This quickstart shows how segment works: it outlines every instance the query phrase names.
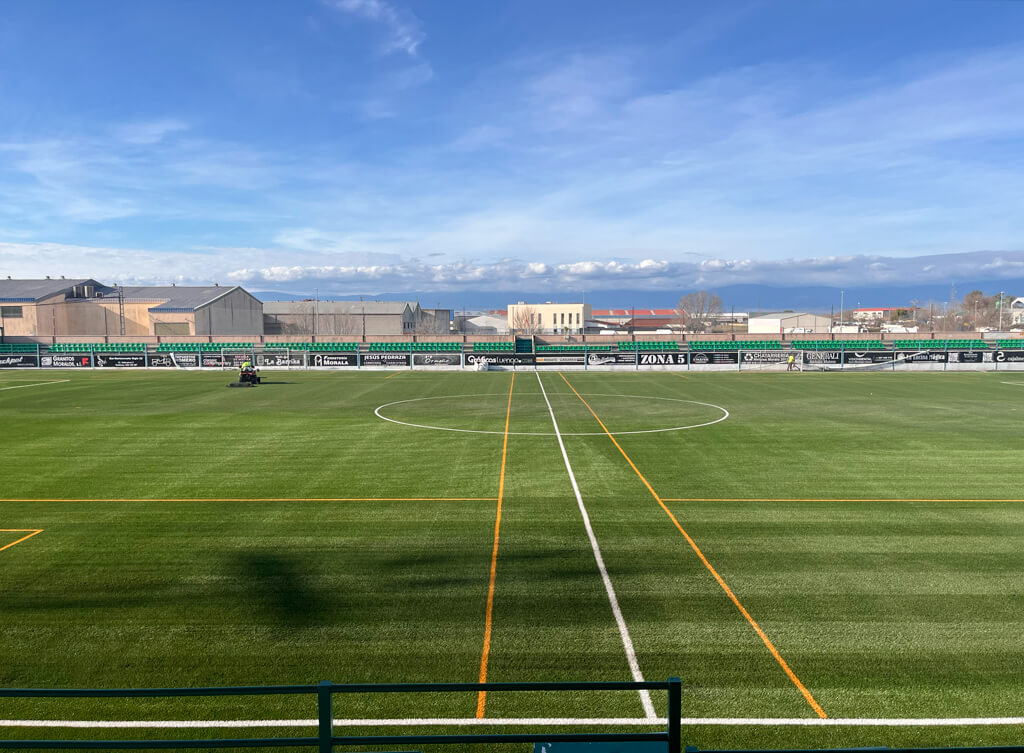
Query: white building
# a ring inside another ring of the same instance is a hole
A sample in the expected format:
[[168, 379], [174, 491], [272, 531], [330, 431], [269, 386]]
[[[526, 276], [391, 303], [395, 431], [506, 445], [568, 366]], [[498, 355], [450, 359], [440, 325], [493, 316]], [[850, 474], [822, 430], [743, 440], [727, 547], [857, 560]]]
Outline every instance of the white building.
[[526, 303], [521, 301], [508, 306], [508, 326], [511, 331], [522, 334], [582, 334], [587, 322], [592, 319], [592, 306], [584, 303]]
[[807, 313], [789, 312], [782, 312], [753, 317], [748, 319], [748, 333], [755, 334], [823, 334], [830, 331], [831, 321], [829, 317]]
[[1007, 309], [1010, 319], [1010, 326], [1024, 326], [1024, 297], [1018, 297], [1010, 302]]

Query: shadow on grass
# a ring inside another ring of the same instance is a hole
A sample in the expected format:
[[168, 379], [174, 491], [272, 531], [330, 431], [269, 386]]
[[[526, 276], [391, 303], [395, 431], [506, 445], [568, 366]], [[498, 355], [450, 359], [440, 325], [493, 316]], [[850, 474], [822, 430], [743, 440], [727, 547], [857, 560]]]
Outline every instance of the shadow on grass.
[[236, 565], [243, 582], [248, 587], [247, 600], [258, 616], [289, 627], [309, 627], [324, 624], [327, 620], [327, 615], [335, 612], [337, 605], [329, 602], [316, 588], [311, 586], [309, 574], [303, 570], [300, 560], [271, 552], [249, 552], [239, 556]]

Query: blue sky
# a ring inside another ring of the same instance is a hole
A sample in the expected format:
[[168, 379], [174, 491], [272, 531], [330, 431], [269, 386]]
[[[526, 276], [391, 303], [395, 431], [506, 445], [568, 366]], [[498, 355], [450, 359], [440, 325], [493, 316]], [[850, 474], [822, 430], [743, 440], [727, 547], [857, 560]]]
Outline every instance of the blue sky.
[[[251, 289], [354, 294], [409, 290], [690, 289], [728, 284], [897, 284], [914, 275], [933, 281], [1024, 276], [1024, 3], [995, 0], [870, 2], [469, 2], [438, 0], [5, 0], [0, 6], [0, 274], [90, 276], [109, 282], [239, 283]], [[983, 250], [988, 272], [961, 254]]]

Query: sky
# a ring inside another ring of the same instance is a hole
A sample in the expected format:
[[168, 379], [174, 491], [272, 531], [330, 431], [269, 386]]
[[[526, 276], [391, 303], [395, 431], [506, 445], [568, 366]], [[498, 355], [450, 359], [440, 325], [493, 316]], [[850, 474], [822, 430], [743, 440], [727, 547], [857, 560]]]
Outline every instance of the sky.
[[462, 291], [651, 289], [682, 292], [732, 284], [894, 285], [914, 278], [944, 284], [966, 279], [1024, 277], [1024, 2], [973, 0], [686, 2], [539, 0], [3, 0], [0, 4], [0, 275], [21, 278], [65, 275], [132, 284], [239, 284], [251, 289], [342, 296], [413, 290], [455, 295]]

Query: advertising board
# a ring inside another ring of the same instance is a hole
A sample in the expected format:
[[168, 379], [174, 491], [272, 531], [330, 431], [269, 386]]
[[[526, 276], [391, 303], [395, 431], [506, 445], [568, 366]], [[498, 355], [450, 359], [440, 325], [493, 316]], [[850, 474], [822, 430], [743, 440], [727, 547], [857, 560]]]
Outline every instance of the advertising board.
[[742, 363], [761, 364], [786, 363], [790, 352], [778, 350], [780, 351], [742, 351]]
[[835, 350], [833, 351], [803, 351], [803, 363], [808, 364], [839, 364], [841, 361], [841, 351]]
[[457, 353], [417, 353], [413, 355], [413, 364], [419, 366], [461, 366], [461, 355]]
[[[690, 364], [696, 366], [726, 364], [737, 365], [739, 362], [739, 353], [734, 351], [716, 352], [710, 352], [699, 351], [690, 353]], [[653, 355], [671, 355], [669, 354], [650, 354]]]
[[5, 354], [0, 356], [0, 368], [37, 368], [39, 365], [39, 357], [35, 354]]
[[1024, 362], [1024, 350], [998, 350], [995, 355], [995, 359], [996, 363]]
[[304, 361], [302, 352], [296, 351], [282, 351], [267, 354], [261, 353], [256, 355], [256, 360], [254, 365], [258, 367], [303, 367]]
[[534, 356], [529, 354], [516, 354], [505, 352], [487, 352], [483, 353], [475, 352], [465, 356], [467, 366], [472, 366], [485, 359], [489, 365], [506, 366], [531, 366], [535, 365]]
[[47, 354], [40, 356], [40, 366], [44, 368], [87, 368], [91, 366], [91, 356], [87, 354]]
[[309, 365], [315, 367], [355, 367], [357, 364], [357, 354], [349, 352], [342, 353], [340, 352], [325, 352], [323, 353], [310, 354]]
[[409, 366], [410, 362], [410, 353], [378, 352], [376, 353], [367, 353], [362, 356], [362, 364], [366, 366]]
[[894, 353], [890, 351], [855, 351], [845, 350], [842, 352], [844, 364], [871, 364], [892, 362]]
[[147, 365], [145, 353], [133, 353], [105, 354], [95, 354], [95, 366], [98, 368], [143, 368]]

